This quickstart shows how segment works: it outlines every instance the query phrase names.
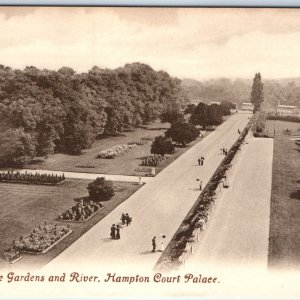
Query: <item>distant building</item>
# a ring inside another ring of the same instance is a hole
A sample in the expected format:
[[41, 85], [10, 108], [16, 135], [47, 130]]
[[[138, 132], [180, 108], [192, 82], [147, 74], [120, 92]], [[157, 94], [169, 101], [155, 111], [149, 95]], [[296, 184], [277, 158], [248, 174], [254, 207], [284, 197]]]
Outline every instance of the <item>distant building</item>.
[[244, 102], [246, 103], [242, 103], [242, 105], [241, 110], [244, 111], [249, 111], [253, 112], [254, 108], [254, 105], [251, 103]]
[[284, 105], [278, 105], [276, 109], [276, 113], [279, 115], [293, 116], [297, 116], [299, 115], [299, 111], [297, 107], [298, 106]]
[[212, 101], [207, 104], [209, 105], [215, 105], [213, 104], [217, 105], [220, 105], [221, 103], [222, 102]]

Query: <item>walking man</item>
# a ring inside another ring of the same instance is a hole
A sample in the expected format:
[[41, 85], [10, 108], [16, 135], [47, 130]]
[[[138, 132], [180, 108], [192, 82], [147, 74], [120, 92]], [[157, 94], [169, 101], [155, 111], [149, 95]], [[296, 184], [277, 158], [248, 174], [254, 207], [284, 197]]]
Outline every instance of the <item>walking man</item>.
[[202, 191], [202, 181], [200, 181], [199, 186], [199, 190]]
[[204, 162], [204, 157], [201, 157], [201, 166], [203, 166]]
[[156, 236], [154, 236], [152, 240], [152, 251], [150, 251], [154, 253], [156, 250]]
[[122, 224], [125, 225], [126, 219], [126, 217], [124, 213], [122, 213], [121, 218]]
[[129, 226], [132, 220], [132, 219], [127, 212], [125, 217], [126, 225]]
[[201, 160], [202, 159], [198, 158], [198, 163], [200, 167], [201, 164]]

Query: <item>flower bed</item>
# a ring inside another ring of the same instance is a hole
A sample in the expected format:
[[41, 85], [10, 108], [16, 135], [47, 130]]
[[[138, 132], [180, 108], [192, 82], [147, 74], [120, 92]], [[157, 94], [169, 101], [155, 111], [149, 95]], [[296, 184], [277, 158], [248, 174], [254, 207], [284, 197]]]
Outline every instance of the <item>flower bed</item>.
[[86, 162], [80, 165], [76, 165], [76, 167], [81, 168], [95, 168], [95, 165], [91, 162]]
[[139, 167], [134, 170], [137, 172], [141, 172], [146, 173], [144, 172], [149, 173], [151, 172], [151, 168], [147, 167]]
[[38, 254], [45, 253], [51, 249], [55, 245], [69, 234], [71, 233], [71, 229], [67, 226], [63, 225], [49, 225], [45, 224], [36, 228], [30, 233], [26, 235], [21, 236], [18, 241], [14, 241], [11, 251], [7, 251], [7, 257], [13, 257], [13, 253], [23, 253], [21, 252], [27, 253]]
[[145, 141], [144, 143], [141, 139], [140, 141], [132, 141], [127, 144], [130, 145], [140, 145], [140, 146], [145, 144]]
[[147, 136], [143, 136], [145, 137], [141, 137], [141, 140], [149, 141], [153, 141], [155, 139], [153, 137]]
[[127, 152], [131, 149], [137, 145], [135, 144], [130, 144], [132, 145], [127, 144], [123, 144], [121, 145], [117, 145], [113, 147], [102, 151], [98, 154], [96, 158], [107, 159], [113, 159]]
[[167, 156], [163, 156], [159, 154], [156, 154], [148, 156], [147, 157], [143, 159], [141, 165], [144, 166], [156, 167], [160, 165], [168, 158]]
[[46, 185], [56, 185], [60, 184], [64, 182], [65, 178], [64, 174], [60, 175], [46, 174], [47, 173], [43, 174], [37, 172], [35, 173], [25, 171], [27, 172], [22, 173], [18, 171], [6, 171], [8, 172], [4, 172], [0, 173], [0, 182], [11, 183], [31, 184]]
[[21, 254], [19, 250], [18, 250], [14, 247], [12, 246], [11, 248], [4, 251], [3, 258], [5, 261], [13, 263], [14, 262], [20, 259], [21, 258]]
[[81, 200], [80, 202], [62, 214], [58, 216], [58, 220], [61, 221], [82, 222], [89, 220], [92, 217], [103, 207], [103, 203], [95, 203], [95, 202], [91, 200], [85, 201]]

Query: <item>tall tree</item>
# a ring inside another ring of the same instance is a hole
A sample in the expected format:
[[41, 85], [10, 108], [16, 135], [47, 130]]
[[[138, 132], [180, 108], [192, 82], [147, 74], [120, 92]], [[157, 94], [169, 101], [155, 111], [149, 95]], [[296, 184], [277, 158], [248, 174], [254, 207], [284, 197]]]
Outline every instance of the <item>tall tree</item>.
[[252, 87], [251, 96], [251, 102], [254, 106], [254, 111], [260, 110], [261, 104], [264, 100], [263, 82], [262, 84], [262, 82], [260, 73], [256, 73], [254, 78]]
[[191, 142], [196, 139], [199, 135], [199, 131], [193, 124], [189, 123], [173, 123], [164, 136], [172, 138], [172, 140], [183, 145], [183, 146]]

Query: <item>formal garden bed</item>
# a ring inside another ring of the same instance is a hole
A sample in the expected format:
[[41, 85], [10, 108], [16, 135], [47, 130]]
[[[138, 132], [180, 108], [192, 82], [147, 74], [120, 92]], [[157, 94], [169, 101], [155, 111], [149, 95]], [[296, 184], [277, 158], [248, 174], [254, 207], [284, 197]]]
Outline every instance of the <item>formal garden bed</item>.
[[6, 250], [4, 254], [4, 258], [9, 261], [13, 261], [17, 258], [20, 257], [21, 253], [34, 254], [44, 254], [48, 252], [52, 248], [65, 238], [67, 236], [72, 233], [72, 231], [69, 226], [55, 224], [53, 225], [44, 223], [46, 225], [41, 225], [31, 231], [29, 234], [21, 235], [20, 238], [14, 241], [10, 249]]
[[104, 205], [101, 203], [96, 203], [92, 200], [88, 199], [84, 201], [83, 198], [82, 200], [74, 206], [58, 216], [57, 220], [67, 222], [85, 222], [92, 218], [94, 216], [102, 209]]
[[169, 157], [168, 155], [153, 154], [151, 155], [146, 157], [142, 160], [141, 165], [141, 166], [154, 167], [160, 166], [160, 165], [166, 161]]
[[111, 148], [101, 151], [97, 156], [97, 158], [104, 159], [113, 159], [127, 152], [136, 146], [136, 144], [123, 144], [121, 145], [117, 145]]
[[12, 171], [4, 171], [0, 173], [0, 182], [9, 183], [31, 184], [44, 185], [57, 185], [61, 184], [65, 181], [65, 177], [64, 174], [60, 175], [48, 174], [42, 174], [38, 172], [32, 173], [34, 172], [24, 172], [16, 171], [10, 170]]
[[156, 264], [155, 269], [160, 270], [170, 270], [181, 264], [180, 263], [180, 258], [186, 251], [187, 243], [193, 240], [194, 233], [199, 229], [203, 228], [204, 224], [208, 221], [210, 212], [216, 200], [217, 194], [220, 189], [224, 187], [224, 183], [228, 174], [228, 170], [231, 168], [231, 164], [237, 152], [240, 148], [253, 123], [251, 120], [241, 134], [238, 139], [231, 148], [207, 184], [197, 200], [185, 218], [173, 237], [165, 251]]

